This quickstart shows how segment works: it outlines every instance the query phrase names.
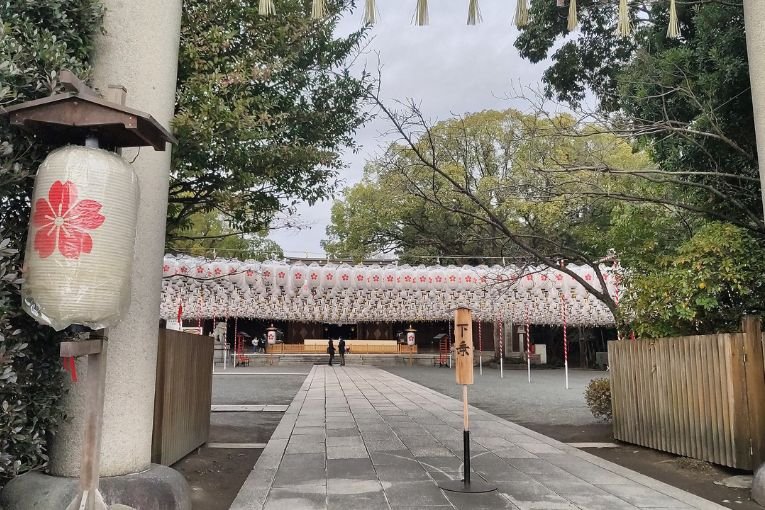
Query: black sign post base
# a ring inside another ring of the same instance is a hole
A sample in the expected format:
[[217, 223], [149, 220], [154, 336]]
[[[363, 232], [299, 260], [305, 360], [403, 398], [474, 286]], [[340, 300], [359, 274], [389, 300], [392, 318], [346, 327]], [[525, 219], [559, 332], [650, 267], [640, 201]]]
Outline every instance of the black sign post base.
[[464, 459], [463, 463], [464, 469], [464, 476], [463, 480], [452, 480], [440, 482], [438, 485], [441, 489], [453, 492], [468, 493], [484, 493], [496, 490], [497, 488], [489, 485], [481, 479], [471, 479], [470, 455], [469, 430], [463, 430], [463, 447]]

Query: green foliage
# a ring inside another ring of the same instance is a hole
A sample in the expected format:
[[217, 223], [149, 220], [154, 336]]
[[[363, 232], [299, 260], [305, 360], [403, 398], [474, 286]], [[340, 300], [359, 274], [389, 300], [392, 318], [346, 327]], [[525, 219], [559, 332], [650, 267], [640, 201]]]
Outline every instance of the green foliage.
[[760, 229], [758, 236], [762, 237], [762, 210], [756, 156], [756, 148], [742, 6], [724, 5], [720, 3], [710, 3], [685, 12], [687, 39], [679, 44], [655, 44], [662, 34], [652, 34], [652, 39], [636, 52], [631, 62], [625, 65], [618, 78], [617, 94], [622, 113], [642, 125], [658, 128], [656, 132], [643, 134], [637, 139], [662, 169], [673, 172], [706, 172], [706, 175], [687, 175], [683, 177], [687, 184], [688, 192], [696, 195], [695, 199], [713, 218], [734, 222], [745, 228]]
[[16, 250], [10, 248], [10, 239], [0, 240], [0, 417], [0, 484], [18, 474], [38, 467], [47, 461], [47, 434], [55, 432], [55, 426], [64, 419], [63, 411], [58, 403], [61, 395], [62, 381], [61, 366], [58, 356], [58, 344], [54, 340], [55, 335], [51, 329], [39, 327], [32, 319], [20, 312], [18, 294], [20, 279], [15, 269], [18, 263]]
[[585, 402], [595, 418], [608, 422], [612, 421], [612, 401], [610, 384], [610, 380], [606, 378], [597, 378], [590, 381], [585, 390]]
[[283, 251], [279, 245], [262, 234], [248, 234], [234, 231], [222, 218], [220, 214], [210, 213], [196, 213], [190, 219], [190, 227], [178, 233], [174, 239], [168, 241], [168, 249], [173, 252], [182, 253], [210, 258], [220, 257], [227, 258], [236, 258], [242, 260], [252, 259], [257, 260], [280, 259], [284, 257]]
[[[0, 115], [0, 221], [5, 239], [0, 244], [0, 417], [0, 485], [16, 474], [45, 465], [46, 460], [46, 436], [54, 432], [64, 415], [59, 403], [62, 390], [62, 372], [58, 354], [58, 339], [50, 328], [39, 326], [22, 311], [20, 305], [17, 269], [20, 257], [10, 246], [24, 246], [30, 207], [30, 197], [36, 168], [51, 148], [33, 137], [9, 126], [7, 117]], [[0, 2], [0, 108], [16, 103], [47, 96], [60, 87], [56, 75], [60, 69], [68, 68], [86, 80], [89, 75], [88, 57], [91, 53], [94, 31], [99, 30], [102, 11], [96, 0], [41, 0]]]
[[[343, 199], [335, 202], [323, 247], [331, 256], [363, 258], [379, 252], [395, 252], [404, 262], [421, 263], [463, 263], [498, 262], [495, 258], [528, 257], [498, 227], [503, 226], [524, 237], [538, 252], [575, 261], [599, 258], [634, 241], [622, 230], [635, 218], [646, 222], [641, 241], [648, 243], [660, 232], [670, 232], [666, 238], [677, 238], [676, 217], [664, 208], [648, 204], [625, 204], [609, 197], [609, 193], [640, 189], [647, 193], [658, 193], [663, 187], [629, 176], [620, 177], [574, 169], [605, 164], [627, 170], [645, 168], [649, 163], [643, 154], [633, 154], [631, 147], [615, 136], [598, 134], [586, 127], [573, 126], [571, 117], [563, 116], [546, 119], [509, 111], [485, 111], [441, 122], [415, 142], [423, 153], [432, 153], [437, 165], [465, 191], [458, 191], [443, 175], [437, 175], [409, 148], [394, 144], [385, 156], [368, 164], [364, 181], [344, 191]], [[475, 197], [482, 205], [472, 201], [468, 195]]]
[[[666, 38], [668, 2], [656, 2], [643, 6], [632, 3], [630, 13], [635, 30], [631, 37], [623, 38], [613, 32], [616, 22], [616, 3], [605, 4], [595, 0], [578, 1], [580, 31], [577, 37], [567, 39], [552, 56], [552, 63], [544, 75], [548, 96], [577, 105], [583, 100], [588, 90], [594, 92], [600, 102], [601, 113], [620, 124], [617, 130], [623, 134], [630, 133], [640, 148], [646, 151], [661, 169], [673, 173], [664, 178], [685, 186], [685, 201], [714, 221], [726, 221], [750, 230], [759, 238], [765, 238], [757, 169], [755, 137], [742, 4], [726, 2], [701, 2], [677, 6], [681, 37], [676, 40]], [[564, 12], [552, 2], [536, 2], [532, 7], [532, 23], [523, 30], [516, 43], [522, 55], [535, 62], [541, 61], [567, 35]]]
[[[557, 6], [555, 2], [530, 2], [530, 24], [523, 28], [515, 44], [521, 55], [536, 64], [548, 58], [553, 61], [542, 77], [549, 95], [566, 102], [577, 103], [583, 101], [588, 90], [594, 91], [603, 106], [611, 110], [618, 102], [615, 96], [616, 80], [621, 67], [629, 61], [636, 47], [634, 39], [620, 37], [616, 33], [617, 3], [594, 0], [578, 0], [577, 4], [580, 24], [577, 37], [569, 38], [567, 28], [567, 5], [563, 8]], [[566, 38], [565, 42], [550, 56], [550, 52], [556, 45], [557, 41]], [[633, 8], [633, 25], [638, 22]]]
[[340, 14], [354, 7], [351, 0], [329, 1], [330, 16], [320, 21], [309, 19], [310, 6], [303, 1], [287, 0], [278, 3], [276, 16], [259, 16], [257, 0], [225, 0], [213, 2], [202, 0], [184, 0], [175, 127], [180, 142], [175, 150], [170, 189], [168, 234], [169, 240], [189, 226], [193, 214], [217, 210], [235, 230], [253, 233], [265, 230], [277, 212], [288, 211], [300, 200], [312, 203], [329, 196], [334, 189], [338, 170], [342, 167], [340, 151], [354, 147], [353, 134], [367, 117], [362, 111], [362, 100], [366, 93], [367, 77], [356, 78], [348, 71], [349, 59], [359, 48], [365, 33], [364, 29], [342, 38], [333, 34]]
[[765, 251], [760, 243], [745, 231], [729, 224], [711, 223], [700, 228], [693, 237], [681, 245], [670, 255], [659, 257], [656, 267], [637, 272], [628, 278], [628, 292], [624, 304], [633, 316], [636, 332], [642, 336], [655, 337], [680, 336], [738, 330], [742, 316], [749, 313], [762, 314], [765, 298]]

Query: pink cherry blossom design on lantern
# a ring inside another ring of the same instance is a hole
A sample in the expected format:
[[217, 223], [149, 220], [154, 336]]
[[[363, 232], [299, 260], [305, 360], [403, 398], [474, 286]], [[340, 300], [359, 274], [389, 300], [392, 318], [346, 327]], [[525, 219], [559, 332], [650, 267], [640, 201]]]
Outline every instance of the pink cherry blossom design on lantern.
[[65, 258], [78, 259], [82, 253], [91, 253], [93, 246], [92, 237], [85, 231], [96, 229], [102, 225], [106, 218], [99, 213], [103, 205], [93, 200], [82, 200], [77, 203], [77, 193], [75, 184], [70, 181], [63, 182], [55, 181], [48, 192], [48, 199], [40, 198], [35, 204], [32, 220], [33, 226], [38, 228], [34, 240], [34, 248], [43, 259], [49, 256], [57, 249]]

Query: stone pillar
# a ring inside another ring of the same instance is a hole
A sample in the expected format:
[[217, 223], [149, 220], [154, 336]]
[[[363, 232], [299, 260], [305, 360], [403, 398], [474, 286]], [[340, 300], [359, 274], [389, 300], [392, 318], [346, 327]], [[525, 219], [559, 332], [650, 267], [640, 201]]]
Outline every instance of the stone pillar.
[[[140, 184], [140, 203], [132, 281], [132, 294], [129, 312], [120, 324], [109, 331], [109, 341], [101, 464], [101, 476], [115, 476], [144, 471], [150, 467], [156, 369], [157, 337], [171, 150], [159, 153], [148, 147], [123, 151], [125, 158], [133, 163]], [[105, 92], [108, 84], [122, 84], [128, 89], [127, 106], [148, 112], [168, 129], [174, 112], [182, 0], [101, 0], [105, 7], [104, 34], [98, 37], [95, 53], [94, 86]], [[52, 445], [50, 467], [51, 473], [59, 476], [78, 477], [83, 427], [84, 384], [71, 386], [68, 401], [68, 412], [75, 419], [62, 427]], [[84, 373], [84, 363], [77, 366]]]
[[763, 206], [765, 212], [765, 2], [761, 0], [743, 0], [750, 77], [754, 115], [755, 129], [757, 140], [761, 194]]

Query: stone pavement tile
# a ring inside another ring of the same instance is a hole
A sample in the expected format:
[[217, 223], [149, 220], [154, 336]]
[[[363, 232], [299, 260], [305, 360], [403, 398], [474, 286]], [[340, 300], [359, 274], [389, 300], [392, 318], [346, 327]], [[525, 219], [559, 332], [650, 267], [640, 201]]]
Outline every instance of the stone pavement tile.
[[511, 482], [497, 482], [498, 491], [506, 496], [509, 501], [522, 510], [581, 510], [553, 491], [538, 482], [532, 481], [515, 481]]
[[448, 505], [450, 504], [435, 482], [406, 482], [404, 483], [397, 483], [384, 488], [388, 501], [391, 506], [411, 506], [419, 508], [437, 505]]
[[361, 422], [357, 421], [357, 428], [362, 432], [368, 434], [376, 434], [374, 433], [382, 434], [395, 435], [392, 429], [388, 425], [384, 423], [372, 422]]
[[[324, 453], [325, 449], [325, 444], [320, 441], [314, 441], [316, 442], [306, 443], [301, 442], [297, 443], [288, 443], [285, 454], [287, 454]], [[292, 436], [295, 437], [300, 437], [298, 436]]]
[[322, 510], [327, 509], [326, 499], [327, 501], [326, 487], [322, 486], [301, 486], [292, 488], [272, 488], [265, 503], [264, 510], [293, 510], [297, 509], [306, 510]]
[[364, 458], [368, 458], [368, 452], [364, 447], [344, 446], [327, 446], [327, 459], [343, 459]]
[[369, 451], [381, 451], [402, 450], [406, 449], [405, 445], [401, 441], [397, 440], [375, 441], [371, 441], [365, 440], [365, 445]]
[[619, 485], [634, 484], [635, 482], [621, 476], [601, 467], [592, 464], [583, 459], [566, 455], [559, 456], [545, 457], [549, 462], [585, 481], [594, 484], [602, 484]]
[[587, 510], [635, 510], [639, 507], [632, 505], [621, 499], [609, 494], [591, 493], [577, 493], [566, 497], [578, 506]]
[[325, 484], [326, 474], [324, 454], [300, 454], [296, 455], [285, 455], [277, 471], [273, 483], [273, 487], [289, 487], [298, 484]]
[[343, 478], [331, 478], [327, 480], [327, 493], [337, 495], [354, 495], [359, 496], [367, 494], [373, 495], [377, 494], [382, 495], [383, 488], [379, 480], [375, 479], [371, 480]]
[[363, 441], [361, 436], [355, 436], [333, 437], [329, 437], [325, 440], [328, 447], [342, 446], [357, 447], [363, 447], [364, 445]]
[[248, 510], [254, 508], [261, 509], [264, 505], [271, 487], [277, 468], [257, 467], [249, 474], [235, 500], [231, 505], [230, 510]]
[[393, 430], [398, 434], [402, 435], [406, 437], [419, 437], [423, 436], [428, 437], [432, 437], [429, 431], [423, 427], [417, 426], [392, 426]]
[[504, 446], [506, 447], [492, 448], [487, 448], [491, 451], [496, 455], [503, 458], [510, 459], [537, 459], [538, 457], [534, 454], [524, 449], [517, 446]]
[[381, 491], [376, 493], [352, 494], [353, 495], [337, 494], [328, 494], [328, 509], [333, 510], [389, 510], [389, 506], [385, 497]]
[[389, 482], [425, 481], [431, 481], [428, 471], [417, 463], [412, 462], [407, 464], [385, 465], [379, 465], [375, 467], [377, 477], [382, 483]]
[[495, 510], [506, 509], [517, 510], [518, 508], [496, 491], [474, 494], [443, 491], [447, 498], [457, 510]]
[[357, 427], [355, 422], [351, 420], [352, 421], [333, 422], [327, 421], [326, 426], [327, 429], [356, 429]]
[[417, 457], [417, 459], [427, 471], [436, 471], [459, 472], [462, 467], [463, 461], [462, 457], [457, 457], [453, 455], [449, 456]]
[[[427, 510], [452, 510], [455, 508], [451, 505], [439, 505], [437, 506], [431, 506], [427, 507]], [[391, 506], [391, 510], [421, 510], [422, 507], [404, 506]]]
[[327, 429], [326, 434], [327, 437], [340, 437], [359, 436], [359, 431], [354, 428], [342, 428], [338, 429]]
[[553, 446], [541, 443], [516, 443], [516, 445], [524, 450], [533, 454], [560, 454], [564, 453], [563, 451], [554, 447]]
[[454, 453], [450, 450], [444, 447], [414, 447], [410, 448], [413, 455], [417, 458], [440, 457], [453, 457]]
[[485, 479], [493, 481], [528, 481], [533, 480], [531, 476], [522, 472], [511, 466], [495, 455], [488, 454], [475, 457], [471, 459], [471, 468]]
[[314, 427], [319, 427], [323, 428], [325, 423], [325, 419], [321, 417], [317, 418], [313, 417], [309, 418], [298, 417], [295, 423], [295, 428]]
[[[460, 438], [459, 440], [454, 439], [446, 440], [440, 440], [441, 444], [445, 447], [456, 453], [457, 455], [462, 456], [463, 455], [464, 443], [463, 439]], [[471, 457], [476, 455], [491, 451], [482, 446], [475, 443], [471, 441], [470, 445], [470, 449]]]
[[299, 427], [295, 427], [292, 432], [293, 435], [306, 435], [319, 436], [324, 437], [325, 433], [325, 429], [323, 425], [321, 426]]
[[532, 475], [532, 478], [537, 481], [544, 484], [549, 487], [552, 487], [551, 484], [560, 483], [583, 484], [590, 486], [593, 485], [564, 470], [560, 470], [559, 472], [551, 473], [540, 473]]
[[444, 446], [430, 436], [409, 436], [398, 434], [401, 440], [409, 449], [416, 448], [443, 448]]
[[497, 452], [497, 455], [505, 459], [506, 462], [517, 469], [527, 474], [535, 475], [538, 474], [549, 473], [554, 474], [563, 471], [559, 467], [549, 463], [545, 459], [533, 458], [512, 458], [502, 457], [501, 452]]
[[693, 508], [678, 500], [657, 492], [648, 490], [644, 487], [633, 485], [635, 484], [623, 485], [605, 485], [597, 484], [598, 487], [622, 499], [635, 506], [643, 508], [645, 507], [656, 508]]
[[370, 452], [370, 457], [374, 466], [404, 465], [417, 462], [408, 450], [401, 449], [403, 450], [381, 451], [374, 451]]
[[341, 479], [359, 479], [376, 480], [377, 478], [372, 462], [369, 458], [353, 458], [349, 459], [327, 459], [327, 478], [332, 479], [336, 478]]

